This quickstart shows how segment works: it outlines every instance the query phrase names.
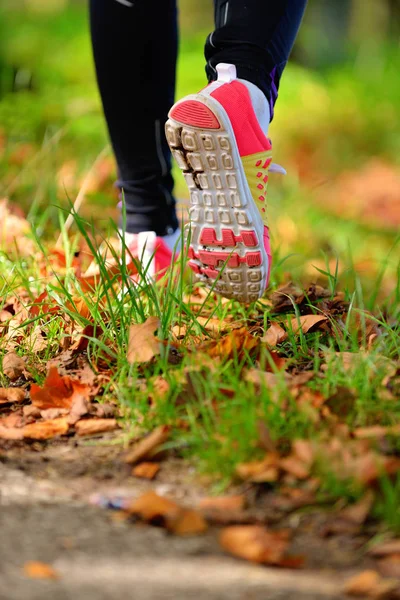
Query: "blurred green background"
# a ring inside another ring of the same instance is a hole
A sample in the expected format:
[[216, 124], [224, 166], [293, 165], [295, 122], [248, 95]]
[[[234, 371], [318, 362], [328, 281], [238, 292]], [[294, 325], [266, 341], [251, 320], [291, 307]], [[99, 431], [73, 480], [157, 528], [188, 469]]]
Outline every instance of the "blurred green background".
[[[288, 270], [300, 275], [311, 273], [322, 260], [351, 260], [361, 272], [377, 271], [397, 240], [400, 223], [400, 45], [400, 0], [311, 0], [289, 65], [283, 77], [275, 117], [270, 132], [274, 144], [275, 160], [287, 168], [288, 176], [282, 180], [271, 178], [270, 198], [273, 228], [273, 241], [279, 257], [288, 257]], [[24, 209], [39, 233], [51, 235], [57, 225], [57, 209], [75, 198], [84, 177], [98, 155], [108, 142], [93, 70], [87, 19], [87, 3], [83, 0], [2, 0], [0, 8], [0, 197], [8, 197], [11, 203]], [[198, 89], [205, 84], [203, 46], [205, 35], [212, 30], [212, 1], [182, 0], [180, 4], [181, 34], [177, 97]], [[113, 184], [116, 173], [111, 151], [97, 164], [90, 181], [88, 199], [82, 209], [84, 216], [93, 217], [100, 229], [114, 216], [117, 197]], [[185, 199], [187, 193], [177, 172], [177, 195]], [[394, 273], [398, 267], [395, 258], [390, 258], [389, 269]]]

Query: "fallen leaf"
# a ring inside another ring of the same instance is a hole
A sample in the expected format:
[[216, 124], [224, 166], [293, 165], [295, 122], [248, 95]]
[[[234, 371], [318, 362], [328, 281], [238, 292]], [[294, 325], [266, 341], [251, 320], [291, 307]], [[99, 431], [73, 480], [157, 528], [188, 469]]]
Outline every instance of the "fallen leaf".
[[276, 452], [276, 447], [274, 442], [271, 436], [270, 431], [264, 421], [260, 420], [257, 423], [257, 427], [259, 439], [259, 445], [268, 452]]
[[[68, 409], [58, 408], [50, 408], [40, 411], [39, 412], [41, 417], [45, 420], [51, 419], [51, 420], [59, 417], [63, 417], [69, 413]], [[32, 407], [37, 409], [38, 411], [37, 407]]]
[[16, 380], [26, 372], [26, 367], [25, 363], [21, 357], [14, 352], [8, 352], [3, 358], [2, 365], [3, 373], [12, 381]]
[[162, 444], [167, 440], [170, 434], [170, 427], [166, 425], [158, 427], [147, 436], [136, 443], [132, 450], [129, 451], [123, 460], [127, 463], [134, 464], [145, 458], [147, 458], [154, 455]]
[[24, 574], [29, 577], [35, 579], [59, 579], [60, 576], [58, 572], [49, 564], [37, 561], [27, 561], [24, 566]]
[[248, 328], [245, 327], [235, 330], [217, 340], [208, 341], [201, 344], [196, 348], [196, 352], [205, 352], [212, 358], [217, 358], [230, 359], [236, 356], [240, 358], [244, 352], [250, 352], [259, 346], [260, 340], [249, 333]]
[[316, 315], [310, 314], [308, 315], [304, 315], [291, 319], [291, 327], [294, 334], [299, 333], [300, 330], [305, 334], [312, 331], [316, 331], [322, 323], [328, 321], [328, 317], [321, 315]]
[[153, 491], [149, 491], [128, 505], [125, 510], [129, 513], [137, 516], [146, 522], [155, 525], [160, 525], [164, 527], [172, 533], [179, 535], [190, 535], [202, 533], [207, 529], [207, 524], [204, 518], [200, 514], [193, 510], [183, 508], [171, 500], [158, 495]]
[[278, 480], [279, 474], [279, 464], [280, 458], [278, 453], [271, 452], [266, 455], [264, 460], [245, 463], [241, 463], [236, 466], [236, 472], [239, 477], [244, 480], [261, 483], [262, 482], [274, 482]]
[[33, 242], [27, 235], [31, 230], [30, 225], [26, 219], [11, 212], [11, 208], [6, 198], [0, 201], [0, 221], [1, 225], [0, 232], [0, 249], [7, 252], [15, 252], [15, 249], [21, 256], [28, 256], [33, 254], [34, 248]]
[[393, 554], [385, 557], [378, 561], [378, 567], [380, 572], [383, 576], [393, 578], [400, 579], [400, 554]]
[[352, 431], [352, 435], [356, 438], [359, 439], [382, 438], [386, 436], [394, 435], [398, 436], [400, 433], [400, 425], [388, 426], [384, 426], [376, 425], [374, 426], [358, 428]]
[[204, 497], [200, 499], [199, 503], [199, 507], [201, 510], [226, 511], [240, 511], [244, 509], [245, 503], [245, 495], [234, 495], [232, 496], [208, 497]]
[[39, 440], [44, 440], [53, 438], [68, 433], [69, 425], [66, 418], [62, 417], [51, 420], [41, 421], [26, 425], [22, 428], [24, 438]]
[[372, 490], [367, 490], [363, 497], [357, 502], [352, 505], [347, 507], [340, 512], [340, 517], [357, 525], [362, 525], [367, 518], [371, 510], [374, 500], [374, 494]]
[[20, 388], [0, 388], [0, 404], [7, 403], [11, 403], [20, 402], [24, 400], [25, 396], [25, 390]]
[[281, 458], [279, 462], [279, 467], [284, 471], [292, 475], [298, 479], [306, 479], [310, 475], [310, 471], [308, 465], [304, 464], [304, 462], [295, 456], [292, 455], [287, 457]]
[[284, 557], [289, 543], [289, 535], [288, 531], [270, 531], [265, 527], [257, 525], [231, 526], [223, 529], [219, 537], [219, 542], [224, 549], [231, 554], [250, 561], [259, 563], [279, 565]]
[[366, 570], [356, 575], [351, 578], [345, 583], [344, 590], [345, 593], [352, 596], [371, 596], [373, 595], [381, 580], [380, 576], [377, 571], [371, 570]]
[[86, 415], [89, 411], [89, 402], [87, 398], [79, 394], [74, 397], [68, 418], [68, 422], [73, 426], [82, 416]]
[[13, 427], [13, 428], [6, 427], [2, 424], [0, 422], [0, 439], [11, 440], [21, 440], [25, 437], [24, 436], [22, 428], [17, 428]]
[[182, 509], [179, 514], [168, 519], [166, 523], [166, 529], [176, 535], [197, 535], [205, 532], [208, 527], [207, 523], [203, 516], [195, 510], [187, 509]]
[[394, 554], [400, 554], [400, 538], [394, 539], [384, 542], [376, 544], [370, 547], [367, 553], [375, 557], [382, 557]]
[[160, 463], [145, 462], [141, 462], [132, 469], [132, 475], [139, 478], [142, 478], [151, 480], [155, 478], [160, 469]]
[[130, 364], [148, 362], [156, 356], [160, 354], [161, 345], [159, 341], [154, 335], [160, 326], [160, 322], [157, 317], [151, 316], [144, 323], [131, 325], [129, 333], [129, 337], [127, 359]]
[[60, 375], [56, 366], [51, 366], [48, 373], [43, 388], [33, 383], [30, 392], [32, 404], [40, 409], [55, 408], [66, 408], [70, 409], [77, 395], [87, 397], [89, 396], [90, 387], [86, 385], [74, 380], [67, 376]]
[[270, 326], [267, 330], [264, 335], [261, 339], [261, 341], [267, 343], [271, 347], [275, 347], [279, 343], [283, 342], [287, 339], [288, 335], [284, 329], [276, 322], [272, 322]]
[[93, 435], [110, 431], [112, 431], [118, 428], [118, 424], [116, 420], [112, 418], [108, 419], [95, 418], [93, 419], [81, 419], [75, 423], [75, 430], [79, 436], [84, 436]]

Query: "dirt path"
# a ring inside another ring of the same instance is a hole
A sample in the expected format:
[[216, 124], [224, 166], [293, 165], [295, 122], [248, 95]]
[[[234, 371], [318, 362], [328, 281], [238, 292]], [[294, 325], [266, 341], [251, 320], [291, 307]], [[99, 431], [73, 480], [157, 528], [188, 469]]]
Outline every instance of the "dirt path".
[[[218, 529], [214, 526], [204, 535], [193, 537], [177, 537], [169, 535], [162, 529], [115, 520], [114, 513], [89, 504], [93, 493], [136, 497], [150, 488], [190, 506], [196, 505], [198, 498], [206, 493], [189, 464], [177, 459], [165, 461], [157, 481], [151, 483], [128, 476], [128, 467], [119, 460], [120, 449], [116, 446], [83, 445], [54, 443], [45, 448], [37, 446], [11, 445], [0, 452], [0, 600], [84, 599], [89, 600], [132, 598], [136, 600], [187, 599], [289, 600], [340, 599], [343, 583], [352, 573], [369, 565], [360, 550], [364, 539], [355, 537], [324, 538], [315, 534], [321, 525], [321, 514], [288, 515], [284, 524], [294, 530], [293, 552], [307, 554], [307, 569], [296, 571], [260, 567], [228, 557], [221, 549], [217, 540]], [[60, 575], [58, 580], [33, 580], [23, 574], [24, 563], [33, 560], [51, 564]], [[252, 508], [254, 516], [265, 514], [271, 522], [278, 518], [265, 499], [259, 498]]]

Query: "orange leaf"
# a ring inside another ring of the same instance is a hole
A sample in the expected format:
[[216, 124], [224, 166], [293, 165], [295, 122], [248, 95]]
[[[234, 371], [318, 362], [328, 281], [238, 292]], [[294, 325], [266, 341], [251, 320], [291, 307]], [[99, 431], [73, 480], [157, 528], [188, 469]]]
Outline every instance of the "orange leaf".
[[54, 437], [66, 434], [68, 432], [69, 426], [66, 418], [55, 418], [57, 419], [47, 420], [42, 422], [40, 421], [27, 425], [22, 428], [24, 438], [43, 440], [50, 439]]
[[270, 326], [265, 333], [261, 340], [269, 345], [269, 346], [274, 347], [279, 343], [280, 343], [287, 339], [288, 335], [284, 329], [276, 322], [272, 322]]
[[69, 310], [71, 313], [75, 313], [86, 319], [90, 316], [90, 309], [85, 301], [83, 297], [73, 297], [70, 301], [65, 304], [65, 308]]
[[42, 562], [36, 561], [27, 561], [24, 566], [24, 571], [25, 575], [31, 578], [38, 579], [58, 579], [60, 576], [58, 572], [50, 565]]
[[279, 461], [279, 467], [283, 470], [292, 475], [298, 479], [305, 479], [310, 475], [309, 468], [297, 457], [292, 455], [287, 457], [283, 458]]
[[47, 377], [42, 388], [36, 384], [32, 384], [30, 393], [32, 404], [40, 409], [55, 408], [70, 408], [78, 394], [87, 398], [89, 394], [90, 387], [72, 379], [69, 377], [60, 375], [56, 366], [52, 366], [49, 370]]
[[220, 535], [219, 540], [222, 547], [231, 554], [250, 561], [259, 563], [279, 565], [285, 554], [289, 543], [289, 535], [287, 531], [269, 531], [266, 527], [255, 525], [240, 526], [231, 526], [223, 529]]
[[233, 496], [207, 497], [202, 498], [199, 502], [199, 508], [203, 510], [232, 511], [240, 511], [244, 509], [245, 501], [244, 495], [235, 495]]
[[123, 460], [127, 463], [133, 464], [143, 459], [155, 454], [160, 445], [162, 445], [168, 438], [170, 434], [170, 427], [165, 425], [158, 427], [147, 436], [140, 440], [127, 454]]
[[24, 437], [22, 428], [10, 427], [11, 428], [4, 426], [1, 422], [0, 424], [0, 439], [11, 440], [20, 440]]
[[144, 323], [131, 325], [129, 332], [129, 337], [127, 359], [130, 364], [148, 362], [160, 353], [161, 346], [159, 340], [155, 337], [155, 333], [158, 329], [160, 325], [160, 321], [157, 317], [151, 316]]
[[149, 479], [152, 480], [160, 470], [160, 465], [157, 463], [146, 462], [142, 462], [136, 466], [132, 469], [132, 475], [139, 478]]
[[238, 464], [236, 467], [236, 472], [241, 479], [254, 482], [274, 482], [278, 480], [279, 474], [279, 470], [278, 468], [280, 459], [278, 453], [271, 452], [266, 455], [265, 460]]
[[196, 535], [205, 532], [208, 527], [206, 522], [203, 516], [194, 510], [186, 509], [181, 509], [180, 513], [175, 517], [168, 518], [166, 525], [167, 530], [176, 535]]
[[25, 397], [25, 390], [20, 388], [0, 388], [0, 404], [6, 403], [10, 403], [19, 402], [23, 401]]
[[291, 319], [291, 325], [293, 333], [297, 334], [300, 330], [304, 333], [317, 330], [319, 327], [319, 325], [329, 320], [326, 316], [309, 314], [310, 315], [304, 315]]
[[236, 356], [240, 357], [242, 353], [246, 351], [249, 352], [258, 347], [260, 342], [259, 338], [257, 338], [250, 334], [247, 328], [244, 327], [239, 329], [235, 330], [215, 341], [206, 342], [197, 347], [197, 351], [205, 352], [212, 358], [220, 358], [228, 359]]
[[112, 431], [118, 428], [117, 420], [113, 418], [109, 419], [104, 419], [100, 418], [98, 419], [81, 419], [75, 423], [75, 430], [79, 436], [83, 436], [92, 435], [109, 431]]
[[345, 583], [344, 590], [347, 594], [354, 596], [358, 596], [362, 597], [367, 596], [372, 596], [374, 593], [374, 591], [378, 586], [381, 580], [380, 575], [376, 571], [370, 570], [366, 570], [356, 575], [351, 578]]
[[152, 524], [164, 526], [168, 531], [177, 535], [190, 535], [202, 533], [207, 529], [207, 523], [200, 514], [193, 510], [183, 508], [174, 502], [166, 498], [159, 496], [154, 491], [149, 491], [130, 504], [126, 510], [128, 513], [136, 515], [146, 522]]

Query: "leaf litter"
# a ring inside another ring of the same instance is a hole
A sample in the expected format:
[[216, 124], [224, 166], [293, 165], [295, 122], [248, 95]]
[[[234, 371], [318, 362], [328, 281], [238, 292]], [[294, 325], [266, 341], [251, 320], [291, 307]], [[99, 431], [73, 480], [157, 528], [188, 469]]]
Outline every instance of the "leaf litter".
[[[214, 317], [216, 297], [199, 287], [183, 300], [196, 317], [191, 321], [178, 321], [170, 325], [176, 361], [169, 361], [171, 370], [186, 358], [194, 365], [174, 374], [183, 387], [176, 399], [178, 405], [192, 404], [196, 418], [202, 419], [194, 405], [203, 399], [197, 382], [231, 361], [237, 361], [240, 381], [253, 386], [255, 402], [266, 390], [282, 416], [295, 408], [320, 430], [316, 439], [273, 437], [262, 419], [258, 419], [258, 439], [253, 460], [236, 461], [235, 476], [248, 489], [274, 488], [276, 504], [291, 509], [319, 502], [316, 493], [326, 465], [337, 480], [344, 483], [351, 479], [362, 487], [363, 493], [355, 503], [342, 507], [334, 516], [342, 527], [354, 527], [357, 532], [369, 521], [377, 495], [377, 485], [382, 474], [392, 479], [400, 470], [400, 460], [386, 441], [399, 433], [397, 424], [348, 422], [358, 403], [356, 390], [339, 384], [323, 394], [314, 383], [325, 380], [336, 356], [346, 374], [357, 372], [379, 341], [382, 332], [374, 317], [366, 311], [348, 319], [349, 305], [341, 291], [334, 293], [315, 283], [304, 289], [293, 283], [286, 283], [257, 304], [247, 318], [234, 319], [227, 312], [224, 318]], [[0, 333], [5, 351], [2, 362], [3, 386], [0, 390], [0, 438], [9, 441], [49, 441], [60, 437], [100, 435], [118, 430], [124, 423], [117, 418], [129, 413], [114, 401], [100, 403], [105, 387], [111, 380], [115, 362], [99, 353], [96, 365], [88, 363], [90, 339], [104, 341], [108, 318], [103, 311], [101, 325], [92, 321], [90, 298], [102, 276], [97, 260], [85, 250], [73, 258], [72, 268], [86, 297], [71, 294], [63, 305], [45, 289], [33, 301], [23, 289], [1, 301]], [[299, 568], [305, 559], [289, 554], [290, 532], [259, 525], [245, 525], [247, 494], [203, 498], [196, 510], [184, 507], [153, 492], [122, 506], [124, 516], [162, 527], [178, 536], [205, 533], [209, 524], [232, 520], [239, 524], [222, 529], [219, 537], [221, 545], [227, 552], [246, 560], [282, 567]], [[130, 324], [126, 360], [142, 376], [132, 384], [134, 392], [142, 392], [153, 383], [153, 391], [148, 393], [151, 409], [156, 414], [160, 403], [171, 397], [172, 389], [167, 375], [154, 369], [167, 341], [160, 338], [161, 322], [159, 317], [149, 315], [145, 321]], [[150, 480], [158, 476], [168, 443], [188, 426], [179, 417], [174, 424], [160, 425], [143, 437], [138, 436], [121, 455], [121, 461], [129, 465], [133, 476]], [[300, 337], [318, 336], [333, 340], [334, 351], [320, 351], [318, 371], [312, 367], [313, 352], [299, 358], [287, 352], [293, 335], [301, 345]], [[59, 350], [47, 363], [47, 370], [32, 361], [32, 353], [40, 356], [47, 351], [49, 340], [45, 324], [52, 318], [63, 319], [64, 334]], [[399, 363], [392, 360], [380, 366], [387, 373], [382, 383], [387, 401], [395, 400]], [[67, 272], [67, 261], [62, 250], [54, 249], [40, 265], [44, 281], [51, 281], [50, 257], [63, 277]], [[367, 582], [382, 590], [388, 582], [370, 574], [353, 581], [348, 588], [353, 595]], [[386, 572], [397, 572], [399, 549], [394, 545], [391, 551], [377, 559], [387, 561]], [[339, 344], [351, 331], [355, 332], [359, 348], [357, 352], [338, 351]], [[1, 208], [21, 236], [27, 232], [26, 223], [13, 220], [5, 203]], [[110, 259], [106, 276], [121, 278], [121, 265]], [[229, 401], [236, 393], [221, 381], [217, 392]], [[47, 373], [42, 385], [33, 382], [37, 371]], [[218, 420], [219, 401], [212, 397], [211, 405]], [[230, 301], [220, 298], [221, 306], [227, 307]], [[267, 321], [263, 320], [265, 311], [271, 314]]]

